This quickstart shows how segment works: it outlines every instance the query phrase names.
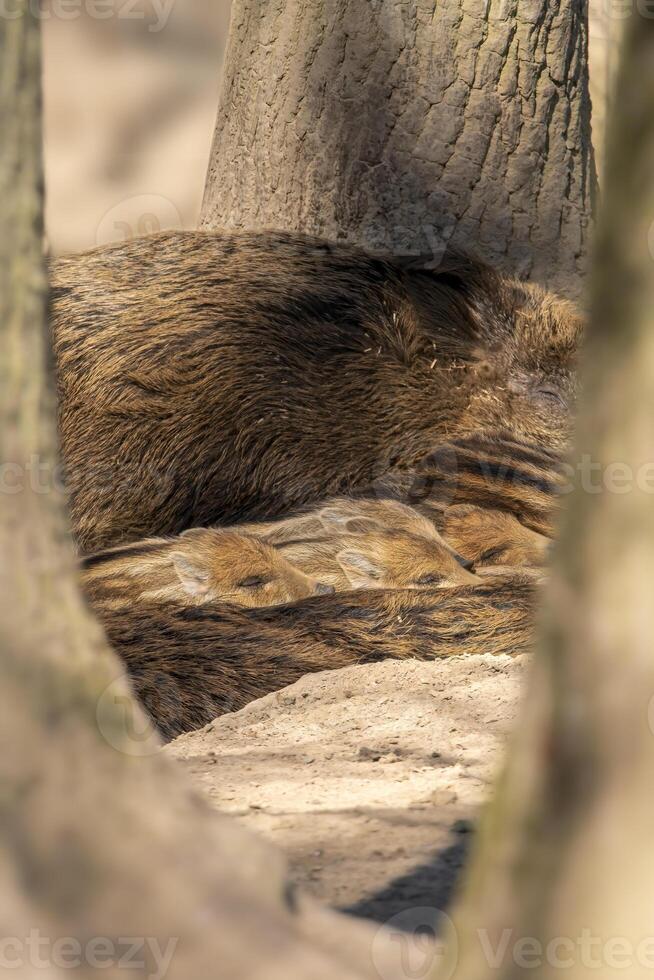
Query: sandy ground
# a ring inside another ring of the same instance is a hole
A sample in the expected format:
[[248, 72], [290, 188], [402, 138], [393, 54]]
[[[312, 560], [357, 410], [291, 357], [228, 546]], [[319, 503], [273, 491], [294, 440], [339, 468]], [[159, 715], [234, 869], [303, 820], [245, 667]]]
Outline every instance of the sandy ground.
[[289, 859], [295, 881], [330, 906], [384, 923], [399, 915], [406, 923], [425, 906], [446, 910], [473, 832], [480, 805], [486, 799], [502, 754], [503, 739], [515, 716], [525, 658], [463, 657], [437, 662], [389, 662], [312, 675], [233, 714], [222, 717], [203, 730], [183, 736], [165, 750], [185, 765], [214, 806], [281, 847]]

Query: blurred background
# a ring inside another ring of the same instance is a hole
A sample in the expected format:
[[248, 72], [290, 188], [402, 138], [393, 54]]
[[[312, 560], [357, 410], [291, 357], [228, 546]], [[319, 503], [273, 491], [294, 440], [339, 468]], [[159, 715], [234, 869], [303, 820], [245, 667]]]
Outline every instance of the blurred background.
[[[216, 113], [223, 55], [229, 23], [230, 0], [80, 0], [62, 5], [61, 0], [51, 0], [44, 12], [43, 30], [44, 40], [45, 143], [47, 190], [47, 229], [51, 249], [57, 253], [75, 251], [161, 228], [197, 226]], [[70, 7], [70, 15], [62, 16], [64, 6]]]
[[[53, 253], [76, 251], [160, 229], [197, 226], [214, 124], [223, 58], [229, 24], [231, 0], [50, 0], [44, 6], [45, 130], [48, 240]], [[614, 6], [606, 0], [591, 0], [591, 76], [596, 146], [602, 145], [608, 83], [616, 62], [618, 22], [609, 16]]]

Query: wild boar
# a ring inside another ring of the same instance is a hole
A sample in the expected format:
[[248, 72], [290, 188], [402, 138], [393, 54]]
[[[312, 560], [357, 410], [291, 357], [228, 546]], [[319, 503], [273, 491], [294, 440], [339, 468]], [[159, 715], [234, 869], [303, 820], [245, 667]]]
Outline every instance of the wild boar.
[[353, 533], [373, 527], [389, 530], [405, 531], [412, 534], [437, 540], [442, 540], [432, 521], [413, 508], [393, 499], [382, 499], [340, 496], [328, 499], [314, 506], [303, 508], [288, 517], [273, 521], [257, 522], [236, 526], [240, 531], [252, 534], [276, 546], [306, 538], [311, 539], [339, 530]]
[[551, 548], [551, 540], [527, 527], [509, 512], [466, 505], [458, 505], [448, 508], [445, 512], [442, 530], [444, 536], [449, 544], [474, 564], [475, 570], [481, 566], [540, 567], [546, 564]]
[[236, 526], [240, 530], [256, 535], [279, 549], [290, 562], [308, 574], [334, 586], [339, 591], [362, 588], [397, 588], [448, 587], [474, 582], [470, 569], [472, 565], [445, 542], [432, 522], [414, 509], [392, 500], [357, 499], [342, 497], [329, 500], [326, 504], [283, 520]]
[[327, 521], [322, 534], [315, 537], [287, 541], [277, 546], [287, 560], [308, 574], [330, 584], [338, 591], [357, 589], [402, 589], [441, 588], [475, 583], [475, 576], [471, 573], [472, 563], [460, 556], [437, 535], [423, 536], [392, 528], [385, 528], [370, 518], [352, 518], [343, 526], [329, 527]]
[[175, 603], [140, 603], [123, 609], [92, 603], [116, 652], [122, 658], [136, 694], [166, 740], [205, 725], [222, 713], [237, 710], [256, 698], [295, 682], [304, 674], [385, 659], [431, 659], [468, 654], [520, 655], [532, 649], [535, 586], [527, 578], [515, 577], [473, 587], [425, 591], [367, 591], [318, 597], [272, 609], [245, 609], [214, 604], [187, 608]]
[[393, 258], [376, 257], [354, 247], [281, 232], [215, 234], [171, 232], [100, 248], [87, 254], [53, 260], [50, 267], [53, 337], [58, 384], [60, 437], [74, 530], [81, 549], [87, 551], [153, 534], [175, 534], [187, 528], [282, 516], [300, 505], [366, 486], [397, 465], [412, 466], [444, 439], [501, 428], [558, 449], [567, 443], [575, 388], [575, 358], [583, 322], [576, 308], [534, 286], [504, 277], [473, 259], [449, 253], [434, 270]]
[[511, 513], [525, 526], [546, 537], [553, 537], [562, 498], [572, 486], [570, 468], [563, 455], [503, 431], [491, 434], [478, 434], [440, 444], [414, 468], [392, 470], [366, 490], [365, 495], [381, 500], [397, 500], [408, 505], [433, 522], [437, 529], [442, 530], [447, 508], [455, 504], [470, 504]]
[[313, 579], [288, 562], [275, 548], [251, 536], [227, 530], [192, 529], [177, 537], [149, 539], [97, 553], [81, 560], [80, 569], [82, 587], [90, 602], [120, 608], [143, 601], [172, 602], [196, 606], [218, 601], [249, 607], [269, 606], [300, 600], [316, 594], [332, 593], [334, 589]]
[[[498, 432], [492, 438], [477, 435], [442, 445], [413, 469], [393, 471], [365, 491], [373, 496], [333, 498], [316, 507], [306, 508], [280, 521], [246, 525], [245, 529], [284, 549], [285, 556], [307, 570], [319, 568], [320, 554], [311, 552], [312, 543], [337, 530], [347, 534], [393, 530], [432, 539], [475, 566], [476, 574], [486, 565], [540, 567], [547, 561], [561, 497], [571, 484], [566, 482], [566, 468], [560, 455]], [[335, 559], [335, 548], [328, 541], [321, 546], [326, 576]], [[401, 584], [388, 580], [388, 587], [406, 587], [406, 577]], [[452, 501], [471, 501], [450, 507]]]

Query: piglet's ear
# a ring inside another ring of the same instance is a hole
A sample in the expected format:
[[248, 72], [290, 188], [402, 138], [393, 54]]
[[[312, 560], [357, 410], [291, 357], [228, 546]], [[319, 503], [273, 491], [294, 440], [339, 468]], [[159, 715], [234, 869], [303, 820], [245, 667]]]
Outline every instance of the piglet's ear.
[[373, 519], [369, 518], [352, 518], [344, 524], [342, 529], [345, 534], [352, 535], [364, 535], [373, 534], [383, 529], [382, 525]]
[[378, 586], [384, 572], [370, 557], [352, 549], [345, 549], [336, 556], [338, 562], [353, 588], [368, 588]]
[[382, 526], [375, 518], [353, 516], [336, 507], [325, 507], [320, 511], [319, 518], [324, 528], [330, 531], [336, 530], [342, 533], [355, 534], [364, 534], [382, 530]]
[[178, 552], [173, 552], [171, 557], [175, 570], [180, 582], [187, 593], [192, 596], [198, 596], [205, 595], [209, 590], [209, 574], [207, 570], [193, 560], [183, 554]]
[[179, 537], [186, 539], [200, 539], [204, 537], [209, 533], [211, 533], [211, 529], [196, 527], [184, 530]]

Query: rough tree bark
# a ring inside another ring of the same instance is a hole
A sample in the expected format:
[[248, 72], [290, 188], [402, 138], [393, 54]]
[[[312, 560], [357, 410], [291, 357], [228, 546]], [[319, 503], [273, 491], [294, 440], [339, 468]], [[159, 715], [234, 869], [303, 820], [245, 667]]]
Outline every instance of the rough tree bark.
[[144, 976], [182, 980], [195, 978], [361, 978], [369, 976], [369, 932], [292, 895], [282, 857], [238, 827], [220, 819], [191, 791], [182, 774], [159, 753], [159, 745], [125, 686], [118, 663], [78, 593], [63, 498], [53, 487], [56, 447], [54, 402], [46, 316], [46, 289], [41, 247], [42, 217], [38, 24], [27, 12], [35, 6], [25, 0], [13, 5], [18, 17], [0, 18], [0, 406], [0, 675], [0, 968], [20, 977], [64, 976], [77, 965], [76, 976]]
[[505, 270], [523, 275], [577, 297], [584, 271], [595, 176], [591, 142], [588, 82], [588, 17], [586, 0], [410, 0], [398, 4], [382, 0], [234, 0], [222, 91], [201, 219], [203, 229], [275, 227], [312, 233], [392, 252], [438, 254], [448, 242], [474, 251]]
[[[489, 956], [499, 950], [493, 976], [512, 977], [522, 972], [515, 956], [526, 953], [532, 976], [603, 976], [646, 977], [653, 968], [654, 849], [652, 842], [651, 772], [654, 766], [654, 612], [650, 595], [654, 571], [653, 447], [654, 443], [654, 234], [654, 20], [634, 17], [624, 54], [606, 172], [606, 191], [595, 268], [592, 325], [585, 355], [585, 399], [579, 422], [577, 446], [592, 461], [568, 505], [556, 570], [544, 616], [542, 648], [534, 667], [527, 703], [497, 795], [486, 816], [458, 920], [461, 953], [456, 977], [478, 977], [491, 972]], [[529, 947], [516, 945], [530, 936]]]

